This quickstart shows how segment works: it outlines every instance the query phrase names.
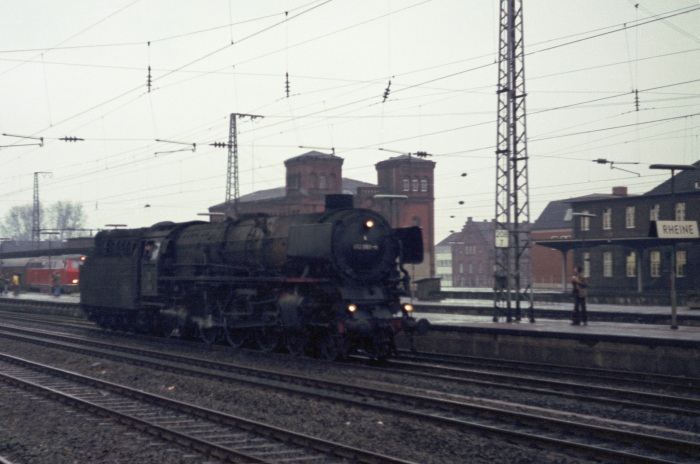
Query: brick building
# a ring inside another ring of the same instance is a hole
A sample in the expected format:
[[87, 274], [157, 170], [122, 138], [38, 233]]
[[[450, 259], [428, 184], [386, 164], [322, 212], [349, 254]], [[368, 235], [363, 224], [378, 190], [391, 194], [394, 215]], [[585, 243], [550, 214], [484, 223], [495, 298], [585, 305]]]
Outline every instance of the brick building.
[[569, 241], [573, 239], [573, 214], [572, 203], [578, 201], [610, 199], [627, 195], [627, 187], [614, 187], [611, 194], [594, 194], [562, 200], [553, 201], [548, 204], [534, 223], [531, 232], [533, 285], [534, 289], [548, 289], [565, 291], [571, 276], [571, 270], [575, 258], [573, 248], [569, 247], [564, 254], [559, 250], [539, 244], [542, 242], [556, 240]]
[[[623, 295], [641, 294], [651, 296], [668, 292], [672, 258], [672, 249], [670, 240], [650, 237], [650, 229], [654, 221], [700, 221], [700, 169], [694, 171], [682, 171], [675, 176], [675, 195], [671, 189], [671, 180], [667, 180], [643, 195], [628, 195], [626, 188], [613, 189], [613, 195], [575, 198], [567, 201], [571, 207], [572, 237], [568, 239], [550, 238], [537, 240], [538, 244], [557, 250], [563, 256], [573, 251], [574, 257], [570, 265], [581, 263], [586, 274], [590, 275], [591, 290], [595, 293]], [[700, 288], [700, 239], [683, 239], [677, 241], [675, 260], [676, 286], [680, 293]]]
[[[376, 185], [342, 177], [343, 158], [330, 154], [312, 151], [285, 160], [286, 176], [285, 186], [256, 192], [240, 197], [238, 205], [239, 214], [264, 213], [275, 215], [284, 215], [323, 212], [325, 203], [325, 195], [342, 193], [354, 195], [354, 206], [371, 209], [380, 213], [396, 228], [415, 226], [422, 227], [424, 243], [424, 262], [419, 265], [412, 265], [410, 271], [415, 280], [435, 276], [434, 229], [434, 162], [406, 155], [391, 158], [376, 164], [378, 180]], [[224, 202], [209, 208], [213, 221], [224, 219], [220, 214], [233, 214]]]
[[[494, 239], [495, 221], [475, 221], [469, 216], [461, 231], [453, 233], [437, 245], [436, 249], [441, 250], [441, 259], [438, 264], [441, 271], [440, 275], [443, 279], [442, 286], [458, 288], [492, 288], [495, 257]], [[451, 275], [447, 276], [447, 269], [449, 265]]]

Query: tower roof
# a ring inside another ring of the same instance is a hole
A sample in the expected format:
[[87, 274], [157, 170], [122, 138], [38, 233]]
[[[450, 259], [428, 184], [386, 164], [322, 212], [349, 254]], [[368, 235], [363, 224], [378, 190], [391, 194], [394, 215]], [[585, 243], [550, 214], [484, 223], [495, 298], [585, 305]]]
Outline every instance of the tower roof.
[[290, 158], [284, 161], [285, 164], [305, 161], [312, 160], [336, 160], [342, 163], [344, 159], [333, 154], [324, 153], [317, 151], [309, 151], [309, 152]]
[[405, 154], [390, 158], [386, 160], [381, 161], [376, 164], [377, 169], [399, 164], [403, 165], [416, 163], [415, 164], [424, 167], [434, 166], [435, 162], [427, 160], [423, 158], [406, 154]]

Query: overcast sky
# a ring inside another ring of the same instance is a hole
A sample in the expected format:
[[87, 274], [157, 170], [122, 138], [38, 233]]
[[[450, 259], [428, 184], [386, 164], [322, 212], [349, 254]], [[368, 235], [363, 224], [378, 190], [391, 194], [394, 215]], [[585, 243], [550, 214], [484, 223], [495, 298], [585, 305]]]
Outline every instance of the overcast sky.
[[[240, 195], [285, 185], [283, 161], [314, 148], [344, 157], [343, 176], [376, 184], [375, 163], [401, 152], [427, 151], [435, 156], [436, 241], [461, 228], [467, 217], [482, 220], [494, 217], [498, 19], [498, 0], [306, 0], [272, 1], [214, 0], [93, 0], [14, 0], [4, 2], [0, 23], [0, 133], [44, 138], [42, 147], [36, 139], [0, 136], [0, 161], [0, 219], [14, 206], [32, 204], [34, 171], [52, 172], [39, 177], [41, 203], [49, 204], [59, 200], [82, 202], [91, 229], [118, 222], [134, 228], [165, 220], [188, 221], [225, 199], [227, 151], [209, 144], [228, 141], [230, 112], [254, 114], [265, 118], [238, 120]], [[642, 194], [669, 177], [668, 173], [648, 170], [651, 163], [692, 163], [700, 159], [700, 5], [698, 0], [525, 0], [524, 11], [527, 122], [531, 217], [534, 221], [549, 201], [627, 186], [631, 194]], [[596, 158], [605, 158], [628, 172], [592, 162]], [[85, 141], [60, 141], [64, 137], [78, 137]]]

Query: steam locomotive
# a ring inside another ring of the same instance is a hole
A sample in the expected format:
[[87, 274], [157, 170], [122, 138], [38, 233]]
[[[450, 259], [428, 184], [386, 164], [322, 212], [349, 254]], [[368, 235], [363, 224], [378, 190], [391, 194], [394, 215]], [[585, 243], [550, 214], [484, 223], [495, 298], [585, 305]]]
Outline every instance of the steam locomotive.
[[106, 329], [156, 334], [198, 337], [208, 344], [225, 340], [234, 347], [253, 346], [263, 351], [271, 351], [283, 347], [292, 355], [311, 354], [329, 361], [359, 351], [379, 361], [395, 354], [395, 335], [403, 331], [411, 337], [427, 330], [428, 322], [411, 317], [412, 305], [401, 303], [400, 297], [408, 293], [410, 277], [403, 265], [423, 262], [422, 231], [416, 227], [393, 229], [383, 216], [371, 210], [354, 208], [350, 195], [329, 195], [326, 200], [326, 212], [285, 216], [247, 215], [221, 222], [158, 223], [148, 228], [101, 231], [95, 238], [95, 249], [81, 269], [81, 305], [88, 318]]

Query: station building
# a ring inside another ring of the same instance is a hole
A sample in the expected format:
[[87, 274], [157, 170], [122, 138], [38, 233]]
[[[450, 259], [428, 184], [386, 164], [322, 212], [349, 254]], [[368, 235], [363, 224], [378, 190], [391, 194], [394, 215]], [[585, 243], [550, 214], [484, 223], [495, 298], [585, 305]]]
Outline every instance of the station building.
[[700, 288], [700, 239], [684, 237], [678, 238], [658, 238], [654, 232], [656, 221], [690, 221], [695, 223], [695, 228], [700, 220], [700, 162], [695, 162], [698, 169], [678, 172], [673, 180], [669, 179], [642, 195], [629, 195], [624, 187], [615, 188], [612, 195], [599, 195], [562, 200], [568, 207], [544, 211], [538, 222], [549, 223], [544, 214], [564, 214], [565, 220], [561, 223], [569, 224], [570, 235], [564, 226], [559, 235], [535, 240], [537, 245], [556, 250], [560, 256], [560, 268], [566, 271], [575, 264], [583, 265], [585, 274], [589, 275], [592, 292], [613, 294], [633, 300], [642, 296], [648, 301], [652, 301], [656, 296], [661, 303], [668, 294], [670, 284], [673, 251], [675, 241], [675, 283], [679, 296]]
[[[353, 194], [355, 207], [366, 208], [379, 212], [396, 228], [419, 226], [423, 232], [424, 259], [422, 264], [411, 266], [410, 272], [414, 280], [435, 277], [434, 227], [434, 162], [408, 155], [393, 157], [376, 164], [377, 185], [343, 177], [342, 168], [344, 159], [333, 154], [311, 151], [288, 159], [284, 162], [286, 170], [286, 181], [284, 186], [255, 192], [239, 197], [238, 214], [263, 213], [274, 215], [285, 215], [321, 212], [325, 210], [325, 196], [329, 194]], [[212, 221], [223, 221], [225, 216], [233, 217], [234, 213], [230, 204], [222, 203], [209, 208]]]

